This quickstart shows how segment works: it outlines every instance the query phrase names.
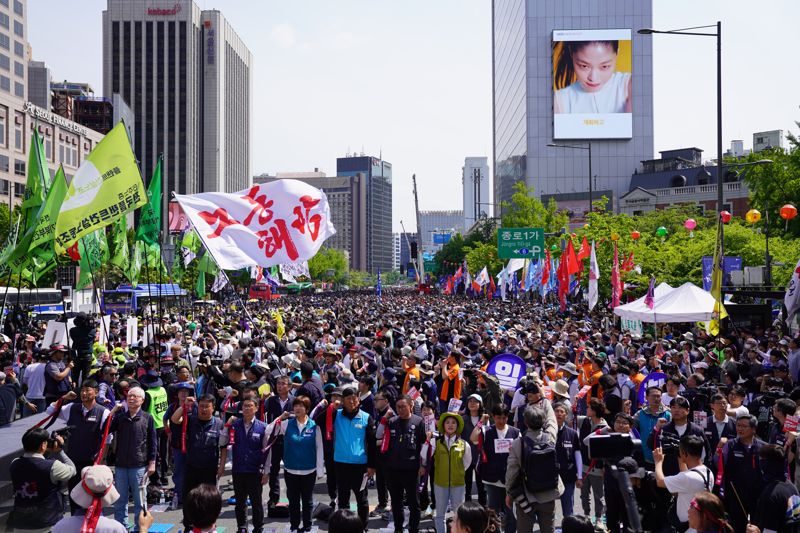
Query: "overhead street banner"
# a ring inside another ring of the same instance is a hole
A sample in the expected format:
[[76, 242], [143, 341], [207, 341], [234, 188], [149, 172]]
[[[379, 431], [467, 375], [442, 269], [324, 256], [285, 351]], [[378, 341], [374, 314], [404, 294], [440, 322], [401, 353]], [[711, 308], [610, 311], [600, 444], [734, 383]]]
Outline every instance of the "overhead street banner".
[[497, 243], [498, 257], [502, 259], [525, 258], [531, 259], [544, 257], [544, 228], [499, 228], [497, 234]]

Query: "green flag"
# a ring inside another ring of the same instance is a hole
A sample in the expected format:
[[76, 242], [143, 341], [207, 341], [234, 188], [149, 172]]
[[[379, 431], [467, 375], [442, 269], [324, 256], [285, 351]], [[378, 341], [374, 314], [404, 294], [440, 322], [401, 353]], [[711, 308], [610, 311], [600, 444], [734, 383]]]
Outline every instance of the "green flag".
[[130, 266], [126, 276], [133, 287], [137, 286], [141, 271], [142, 261], [142, 249], [143, 243], [134, 241], [130, 261]]
[[206, 288], [205, 272], [198, 270], [198, 274], [197, 283], [195, 288], [195, 292], [197, 293], [198, 298], [202, 298], [206, 293]]
[[[85, 236], [79, 241], [78, 250], [80, 254], [80, 259], [79, 263], [80, 271], [80, 276], [76, 286], [78, 290], [83, 289], [91, 283], [92, 279], [92, 273], [99, 268], [102, 263], [103, 253], [103, 246], [100, 241], [100, 229]], [[107, 253], [107, 244], [105, 247]], [[105, 241], [104, 235], [102, 240]]]
[[144, 242], [151, 245], [158, 243], [161, 226], [161, 205], [162, 201], [161, 180], [161, 158], [159, 157], [147, 190], [147, 204], [142, 208], [139, 221], [139, 225], [136, 232], [135, 240]]
[[198, 263], [197, 269], [202, 272], [207, 273], [211, 275], [216, 275], [218, 271], [218, 268], [210, 253], [206, 252], [200, 259]]
[[200, 250], [202, 243], [199, 238], [198, 234], [192, 229], [187, 230], [181, 240], [181, 248], [187, 248], [196, 254]]
[[37, 131], [34, 129], [31, 140], [27, 172], [27, 181], [23, 201], [21, 206], [23, 217], [23, 234], [36, 224], [40, 208], [44, 204], [48, 185], [51, 179], [43, 146]]
[[110, 263], [118, 268], [128, 277], [129, 281], [133, 281], [129, 278], [130, 272], [130, 266], [129, 249], [127, 233], [127, 217], [119, 217], [111, 227], [112, 240], [114, 248], [114, 254], [111, 259]]
[[55, 238], [55, 249], [57, 254], [61, 254], [81, 237], [111, 224], [118, 218], [145, 204], [147, 199], [139, 170], [135, 160], [124, 124], [120, 122], [101, 140], [83, 162], [70, 183], [56, 223]]
[[153, 245], [144, 244], [144, 248], [146, 255], [146, 259], [145, 263], [150, 270], [158, 271], [160, 270], [162, 274], [166, 274], [167, 270], [161, 256], [160, 248], [157, 244]]

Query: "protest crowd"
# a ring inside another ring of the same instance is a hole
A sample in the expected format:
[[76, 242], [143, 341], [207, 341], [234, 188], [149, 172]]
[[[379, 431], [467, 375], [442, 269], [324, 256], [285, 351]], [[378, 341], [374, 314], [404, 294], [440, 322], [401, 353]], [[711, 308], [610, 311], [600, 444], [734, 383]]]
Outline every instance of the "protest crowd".
[[[238, 530], [259, 532], [288, 517], [290, 531], [307, 531], [322, 524], [328, 531], [359, 531], [387, 526], [395, 531], [543, 532], [606, 531], [792, 532], [800, 519], [796, 442], [800, 396], [800, 341], [779, 328], [732, 329], [713, 338], [696, 324], [664, 324], [641, 336], [622, 331], [607, 310], [574, 304], [562, 313], [557, 306], [524, 300], [489, 301], [387, 290], [380, 300], [367, 293], [341, 292], [282, 298], [279, 304], [261, 302], [163, 310], [139, 317], [136, 339], [128, 339], [127, 316], [113, 314], [102, 344], [99, 317], [79, 312], [66, 343], [43, 345], [46, 324], [27, 319], [4, 337], [0, 383], [0, 422], [20, 424], [37, 413], [49, 413], [21, 439], [24, 453], [10, 466], [16, 497], [8, 528], [23, 531], [146, 531], [154, 518], [142, 508], [161, 502], [183, 511], [184, 531], [213, 531], [221, 499], [232, 498]], [[48, 426], [58, 419], [67, 425], [54, 435]], [[377, 494], [378, 507], [370, 508], [368, 493]], [[232, 485], [221, 486], [217, 480], [229, 474]]]

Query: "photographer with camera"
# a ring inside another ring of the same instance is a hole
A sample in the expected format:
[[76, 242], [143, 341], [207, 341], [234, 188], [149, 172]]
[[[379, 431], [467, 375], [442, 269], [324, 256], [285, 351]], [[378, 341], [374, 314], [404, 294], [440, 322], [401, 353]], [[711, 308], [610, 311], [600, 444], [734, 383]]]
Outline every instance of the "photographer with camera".
[[702, 462], [702, 457], [706, 444], [704, 438], [693, 434], [684, 434], [680, 440], [678, 456], [679, 472], [673, 475], [666, 476], [664, 467], [665, 459], [664, 452], [660, 446], [654, 450], [656, 484], [660, 487], [667, 489], [673, 496], [673, 501], [668, 517], [674, 530], [683, 533], [689, 529], [688, 512], [689, 505], [697, 492], [706, 491], [711, 491], [714, 485], [714, 475]]
[[[16, 528], [28, 530], [49, 529], [63, 517], [64, 509], [64, 501], [60, 486], [76, 474], [75, 466], [62, 449], [65, 440], [59, 435], [53, 436], [41, 427], [33, 427], [22, 436], [23, 456], [13, 460], [9, 468], [15, 495], [14, 506], [9, 516], [7, 525], [12, 531]], [[48, 451], [51, 458], [44, 457]]]

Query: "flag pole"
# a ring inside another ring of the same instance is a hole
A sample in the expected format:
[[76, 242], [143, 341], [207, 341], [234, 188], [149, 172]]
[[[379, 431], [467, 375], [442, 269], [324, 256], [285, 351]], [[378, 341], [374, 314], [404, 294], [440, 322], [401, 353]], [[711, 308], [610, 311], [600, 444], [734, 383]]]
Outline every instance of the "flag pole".
[[[261, 334], [256, 323], [238, 292], [234, 290], [234, 294], [239, 303], [250, 321], [253, 328], [259, 336]], [[210, 247], [207, 244], [202, 234], [192, 221], [191, 217], [187, 217], [192, 227], [197, 234], [206, 251], [219, 267], [219, 262], [211, 251]], [[220, 268], [224, 275], [228, 283], [232, 285], [224, 269]], [[175, 193], [173, 191], [172, 196], [174, 197]]]
[[[106, 334], [106, 345], [109, 350], [109, 354], [111, 351], [111, 344], [109, 332], [104, 320], [103, 321], [104, 313], [101, 304], [100, 295], [98, 291], [93, 270], [91, 257], [87, 256], [87, 264], [89, 268], [93, 292], [98, 305], [98, 308], [101, 319], [101, 326]], [[84, 254], [87, 253], [83, 237], [79, 239], [79, 248], [82, 244]], [[67, 332], [67, 337], [69, 337], [69, 332]], [[104, 228], [101, 228], [104, 232]]]
[[[163, 153], [159, 153], [157, 166], [158, 165], [160, 173], [160, 185], [159, 212], [160, 216], [159, 223], [158, 239], [159, 257], [161, 264], [158, 265], [158, 277], [159, 281], [158, 288], [158, 303], [159, 317], [163, 317], [162, 310], [164, 307], [162, 300], [162, 286], [163, 282], [162, 273], [163, 256], [162, 243], [163, 236], [162, 235], [163, 227], [162, 229], [163, 205], [164, 196], [163, 192], [165, 181], [164, 177], [163, 158]], [[159, 319], [160, 330], [163, 334], [163, 321]]]

